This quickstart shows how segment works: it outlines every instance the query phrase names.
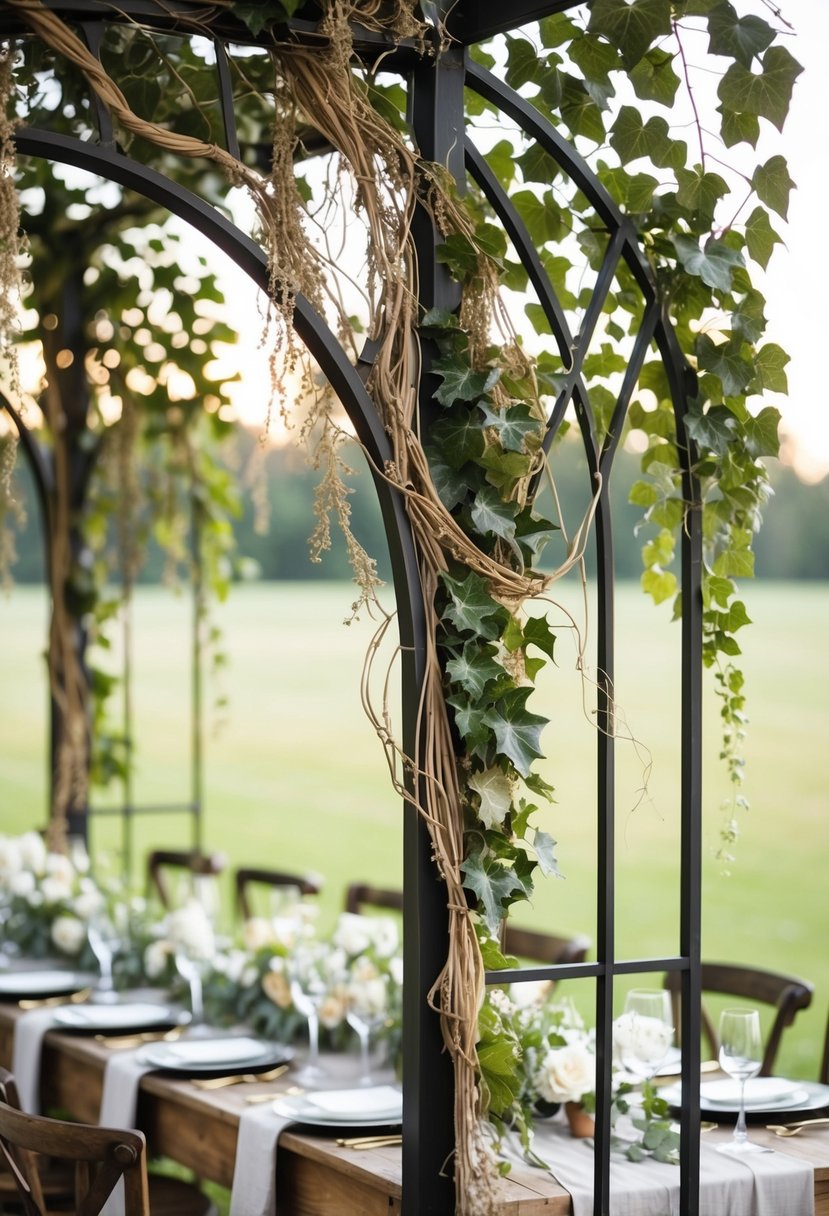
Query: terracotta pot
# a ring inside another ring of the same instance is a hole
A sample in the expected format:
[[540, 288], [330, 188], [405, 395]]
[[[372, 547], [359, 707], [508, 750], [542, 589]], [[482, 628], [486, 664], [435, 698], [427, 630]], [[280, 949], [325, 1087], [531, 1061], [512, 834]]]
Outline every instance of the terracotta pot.
[[565, 1104], [565, 1112], [568, 1122], [571, 1136], [578, 1138], [585, 1138], [592, 1137], [595, 1132], [595, 1124], [594, 1119], [578, 1102], [570, 1101]]

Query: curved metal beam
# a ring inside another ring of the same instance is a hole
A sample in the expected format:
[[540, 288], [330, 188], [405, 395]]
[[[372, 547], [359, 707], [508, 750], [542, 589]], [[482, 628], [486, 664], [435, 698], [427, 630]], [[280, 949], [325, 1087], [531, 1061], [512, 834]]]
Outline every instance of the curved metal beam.
[[[394, 574], [403, 645], [419, 647], [423, 637], [423, 611], [415, 550], [402, 499], [375, 470], [382, 470], [393, 455], [387, 434], [361, 378], [324, 321], [303, 296], [296, 297], [293, 322], [300, 339], [319, 364], [354, 425], [358, 438], [367, 452], [384, 520]], [[32, 128], [18, 128], [14, 138], [20, 153], [72, 165], [113, 181], [156, 202], [198, 230], [232, 259], [262, 291], [268, 292], [268, 270], [265, 252], [222, 214], [198, 196], [149, 167], [140, 164], [114, 150], [68, 136]]]

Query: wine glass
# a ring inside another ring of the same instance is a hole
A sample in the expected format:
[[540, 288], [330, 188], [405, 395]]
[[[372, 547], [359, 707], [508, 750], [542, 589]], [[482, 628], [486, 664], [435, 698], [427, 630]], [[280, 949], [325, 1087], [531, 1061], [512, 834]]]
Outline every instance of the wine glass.
[[648, 1084], [666, 1059], [673, 1040], [674, 1029], [670, 997], [667, 990], [661, 989], [633, 989], [626, 996], [623, 1014], [614, 1022], [614, 1041], [620, 1063], [624, 1069]]
[[297, 1083], [311, 1087], [319, 1085], [327, 1075], [325, 1068], [320, 1064], [319, 1045], [320, 1011], [330, 991], [330, 980], [324, 969], [325, 951], [307, 948], [297, 950], [292, 959], [289, 971], [291, 997], [295, 1008], [308, 1022], [308, 1052], [305, 1064], [296, 1072]]
[[167, 930], [174, 947], [174, 957], [176, 968], [189, 987], [191, 1011], [190, 1033], [201, 1034], [206, 1033], [203, 991], [203, 981], [215, 953], [216, 945], [214, 931], [208, 914], [201, 902], [191, 897], [169, 915]]
[[121, 943], [121, 935], [113, 916], [106, 907], [102, 906], [91, 916], [87, 925], [87, 938], [89, 946], [99, 966], [100, 976], [95, 993], [95, 1001], [99, 1003], [116, 1003], [119, 999], [115, 989], [113, 971], [114, 960]]
[[370, 1054], [372, 1034], [383, 1025], [387, 1015], [386, 991], [388, 979], [387, 975], [378, 977], [353, 984], [349, 993], [349, 1003], [346, 1014], [346, 1021], [356, 1033], [360, 1042], [361, 1072], [359, 1083], [362, 1086], [374, 1085], [374, 1079], [371, 1074]]
[[770, 1151], [748, 1140], [745, 1113], [745, 1082], [759, 1073], [762, 1061], [762, 1051], [759, 1012], [755, 1010], [724, 1009], [721, 1014], [719, 1025], [719, 1062], [721, 1069], [740, 1084], [740, 1103], [738, 1117], [731, 1142], [718, 1146], [718, 1151], [739, 1154]]

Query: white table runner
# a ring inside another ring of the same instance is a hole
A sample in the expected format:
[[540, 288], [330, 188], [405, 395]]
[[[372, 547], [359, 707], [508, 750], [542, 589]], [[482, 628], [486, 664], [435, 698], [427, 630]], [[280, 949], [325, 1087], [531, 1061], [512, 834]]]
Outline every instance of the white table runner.
[[14, 1030], [11, 1071], [15, 1078], [22, 1109], [29, 1114], [41, 1114], [39, 1097], [43, 1040], [46, 1033], [56, 1025], [54, 1018], [54, 1008], [41, 1008], [22, 1013], [17, 1019]]
[[[814, 1216], [814, 1170], [810, 1164], [777, 1151], [738, 1158], [720, 1152], [703, 1142], [701, 1148], [699, 1216], [788, 1216]], [[614, 1154], [611, 1159], [611, 1209], [614, 1216], [679, 1216], [680, 1168], [649, 1159], [635, 1163]], [[566, 1127], [552, 1121], [538, 1124], [533, 1145], [534, 1151], [549, 1165], [551, 1174], [572, 1196], [573, 1216], [593, 1216], [593, 1185], [594, 1155], [591, 1142], [571, 1137]]]

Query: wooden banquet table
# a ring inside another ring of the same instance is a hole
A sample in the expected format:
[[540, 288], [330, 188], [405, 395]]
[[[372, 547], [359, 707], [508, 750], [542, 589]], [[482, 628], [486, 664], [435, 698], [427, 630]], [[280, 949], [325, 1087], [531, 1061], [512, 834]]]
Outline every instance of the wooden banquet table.
[[[333, 1210], [342, 1216], [394, 1216], [402, 1211], [401, 1156], [400, 1146], [358, 1151], [336, 1145], [333, 1137], [286, 1129], [280, 1137], [277, 1178], [279, 1216], [328, 1216]], [[141, 1078], [137, 1123], [147, 1137], [151, 1153], [168, 1157], [195, 1171], [198, 1176], [230, 1188], [233, 1176], [239, 1119], [247, 1097], [258, 1092], [276, 1093], [291, 1086], [290, 1072], [279, 1082], [246, 1083], [206, 1092], [188, 1080], [151, 1072]], [[58, 1108], [81, 1122], [98, 1123], [104, 1067], [114, 1051], [91, 1036], [51, 1030], [45, 1036], [41, 1075], [42, 1108]], [[499, 1181], [499, 1216], [568, 1216], [572, 1210], [569, 1194], [542, 1170], [515, 1165], [510, 1176]], [[785, 1153], [808, 1162], [814, 1167], [816, 1216], [829, 1216], [829, 1126], [785, 1140]], [[14, 1025], [20, 1011], [15, 1003], [0, 1003], [0, 1064], [11, 1066]], [[752, 1138], [781, 1148], [779, 1140], [759, 1126], [751, 1130]], [[706, 1143], [730, 1136], [730, 1126], [706, 1134]]]

